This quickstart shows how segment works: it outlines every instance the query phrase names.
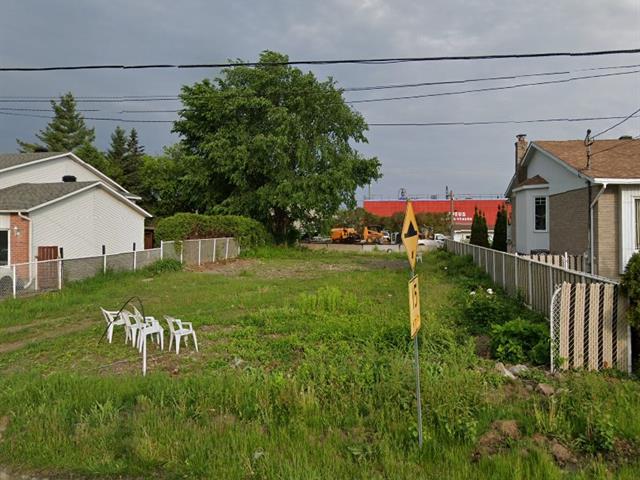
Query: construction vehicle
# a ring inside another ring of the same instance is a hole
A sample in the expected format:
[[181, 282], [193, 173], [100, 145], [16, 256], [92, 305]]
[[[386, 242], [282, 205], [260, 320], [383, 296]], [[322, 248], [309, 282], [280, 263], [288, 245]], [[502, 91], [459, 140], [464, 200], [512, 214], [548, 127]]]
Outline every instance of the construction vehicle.
[[357, 231], [353, 228], [349, 227], [339, 227], [331, 229], [330, 234], [331, 239], [332, 243], [349, 243], [351, 244], [360, 242], [361, 238]]
[[374, 244], [378, 244], [387, 243], [387, 239], [385, 239], [385, 234], [379, 226], [366, 226], [363, 228], [362, 239], [362, 243]]

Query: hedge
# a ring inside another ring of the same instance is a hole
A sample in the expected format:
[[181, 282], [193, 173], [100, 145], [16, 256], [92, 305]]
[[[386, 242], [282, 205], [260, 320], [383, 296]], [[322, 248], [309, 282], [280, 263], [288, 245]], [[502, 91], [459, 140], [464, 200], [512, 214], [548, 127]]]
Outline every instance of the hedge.
[[246, 217], [229, 215], [205, 215], [189, 213], [179, 213], [159, 221], [156, 227], [156, 236], [158, 240], [177, 240], [205, 238], [235, 237], [243, 248], [250, 248], [264, 245], [271, 241], [271, 237], [262, 224], [255, 220]]

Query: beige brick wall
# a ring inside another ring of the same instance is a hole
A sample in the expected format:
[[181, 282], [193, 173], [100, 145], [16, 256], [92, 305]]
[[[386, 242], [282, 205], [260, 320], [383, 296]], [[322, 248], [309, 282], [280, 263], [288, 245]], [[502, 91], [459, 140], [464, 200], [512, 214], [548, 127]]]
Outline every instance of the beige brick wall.
[[596, 274], [611, 278], [618, 278], [620, 267], [620, 222], [619, 189], [617, 185], [610, 185], [600, 197], [594, 211], [594, 218], [595, 234], [594, 239], [595, 243], [596, 269]]
[[549, 249], [552, 254], [562, 254], [566, 252], [571, 255], [581, 255], [588, 251], [588, 188], [583, 188], [549, 196]]

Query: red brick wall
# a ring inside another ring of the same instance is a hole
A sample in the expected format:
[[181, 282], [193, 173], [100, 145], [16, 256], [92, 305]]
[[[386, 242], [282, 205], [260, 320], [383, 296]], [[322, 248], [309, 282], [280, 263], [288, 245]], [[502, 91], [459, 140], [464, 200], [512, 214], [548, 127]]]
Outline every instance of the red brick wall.
[[[22, 218], [16, 214], [11, 214], [10, 217], [10, 239], [9, 237], [11, 256], [10, 263], [14, 264], [19, 263], [30, 262], [29, 253], [29, 234], [30, 222]], [[16, 235], [18, 231], [20, 235]]]

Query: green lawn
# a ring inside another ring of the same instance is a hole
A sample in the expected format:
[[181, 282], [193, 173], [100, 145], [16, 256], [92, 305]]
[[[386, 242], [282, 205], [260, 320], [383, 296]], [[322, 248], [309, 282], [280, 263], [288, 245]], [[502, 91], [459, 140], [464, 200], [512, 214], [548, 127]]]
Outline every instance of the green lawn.
[[[145, 272], [109, 275], [73, 285], [60, 292], [0, 304], [0, 467], [48, 477], [201, 478], [339, 479], [346, 478], [478, 478], [640, 478], [640, 441], [640, 383], [618, 375], [579, 372], [549, 379], [542, 370], [533, 370], [525, 381], [509, 382], [493, 371], [494, 361], [479, 358], [459, 306], [472, 282], [489, 285], [486, 278], [444, 253], [428, 254], [419, 268], [422, 294], [421, 373], [426, 445], [418, 450], [411, 343], [408, 337], [407, 262], [400, 256], [368, 256], [267, 248], [256, 255], [207, 270], [156, 274]], [[124, 345], [122, 330], [116, 330], [113, 344], [98, 342], [106, 326], [97, 307], [116, 308], [133, 294], [143, 299], [146, 315], [170, 314], [193, 322], [198, 333], [200, 354], [187, 347], [179, 356], [150, 347], [149, 374], [142, 378], [140, 358], [132, 347]], [[495, 420], [515, 420], [520, 434], [492, 442], [487, 434]], [[578, 464], [558, 465], [551, 452], [555, 441], [571, 450]], [[541, 380], [567, 390], [549, 398], [525, 388]]]

